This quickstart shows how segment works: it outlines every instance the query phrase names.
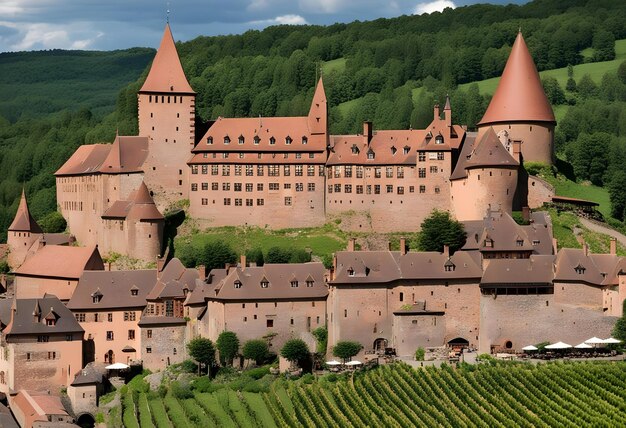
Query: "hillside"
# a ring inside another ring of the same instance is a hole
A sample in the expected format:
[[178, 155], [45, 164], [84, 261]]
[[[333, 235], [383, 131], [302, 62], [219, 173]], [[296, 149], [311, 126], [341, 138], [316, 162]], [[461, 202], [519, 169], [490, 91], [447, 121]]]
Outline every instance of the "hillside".
[[108, 52], [55, 50], [34, 52], [0, 53], [0, 92], [2, 96], [0, 103], [0, 116], [12, 122], [22, 118], [39, 118], [66, 109], [77, 110], [84, 107], [101, 117], [115, 110], [115, 101], [121, 88], [137, 80], [154, 56], [155, 51], [146, 47]]
[[[257, 381], [243, 373], [237, 377], [227, 375], [210, 382], [206, 377], [188, 383], [174, 381], [159, 387], [160, 395], [138, 376], [120, 391], [121, 406], [111, 407], [106, 417], [109, 426], [144, 427], [154, 426], [163, 427], [240, 426], [287, 427], [448, 426], [506, 427], [511, 426], [558, 427], [595, 426], [623, 426], [626, 422], [626, 415], [623, 411], [626, 380], [623, 362], [570, 362], [546, 364], [512, 364], [465, 366], [455, 369], [445, 365], [441, 368], [414, 369], [405, 364], [386, 365], [369, 371], [341, 375], [331, 374], [317, 378], [307, 374], [300, 380], [278, 380], [269, 373]], [[256, 376], [264, 369], [254, 369]]]
[[[321, 63], [330, 109], [330, 132], [335, 133], [359, 132], [363, 120], [373, 120], [376, 129], [399, 129], [425, 126], [432, 118], [432, 105], [450, 94], [455, 122], [472, 126], [480, 119], [489, 100], [476, 85], [461, 85], [500, 76], [515, 34], [520, 26], [540, 70], [559, 70], [566, 66], [602, 68], [601, 64], [619, 62], [624, 52], [626, 4], [607, 0], [562, 2], [557, 0], [540, 0], [521, 5], [471, 5], [440, 13], [325, 26], [276, 26], [239, 35], [203, 37], [177, 44], [184, 69], [198, 95], [196, 105], [201, 121], [221, 116], [276, 116], [304, 114], [308, 110], [317, 71]], [[16, 123], [0, 119], [0, 230], [4, 231], [14, 215], [21, 186], [25, 186], [35, 217], [40, 218], [56, 208], [53, 173], [80, 144], [111, 141], [116, 132], [132, 135], [137, 132], [137, 91], [154, 52], [145, 48], [105, 53], [57, 51], [0, 55], [0, 115]], [[598, 101], [597, 112], [588, 118], [602, 117], [611, 108], [611, 122], [596, 121], [610, 136], [620, 137], [621, 96], [611, 95], [608, 102], [598, 87], [593, 95], [584, 99], [578, 91], [578, 112], [591, 110], [585, 103]], [[566, 109], [563, 100], [557, 100], [554, 111], [570, 125], [557, 140], [559, 151], [574, 146], [579, 133], [593, 131], [595, 127], [581, 120]], [[577, 173], [568, 178], [606, 187], [613, 181], [613, 167], [605, 168], [612, 175], [590, 177], [588, 165], [576, 166], [578, 155], [563, 155]], [[615, 45], [618, 59], [602, 61], [605, 56], [611, 57]], [[115, 106], [115, 112], [101, 118]], [[575, 70], [577, 82], [583, 78]]]

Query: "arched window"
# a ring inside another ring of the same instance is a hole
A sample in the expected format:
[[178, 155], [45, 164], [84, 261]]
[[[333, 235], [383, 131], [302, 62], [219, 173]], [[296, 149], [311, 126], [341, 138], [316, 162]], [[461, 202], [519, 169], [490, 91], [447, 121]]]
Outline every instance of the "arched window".
[[444, 139], [442, 135], [437, 135], [435, 139], [435, 144], [441, 145], [439, 144], [444, 144]]
[[238, 139], [238, 143], [239, 145], [243, 145], [245, 141], [245, 137], [244, 139], [243, 135], [240, 135]]

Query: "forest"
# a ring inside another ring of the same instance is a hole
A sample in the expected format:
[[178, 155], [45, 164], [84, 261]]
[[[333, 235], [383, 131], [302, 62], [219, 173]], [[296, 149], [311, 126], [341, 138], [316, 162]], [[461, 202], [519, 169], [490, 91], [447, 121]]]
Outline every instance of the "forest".
[[[609, 64], [619, 58], [615, 44], [626, 38], [626, 2], [605, 0], [538, 0], [522, 5], [472, 5], [430, 14], [326, 26], [275, 26], [238, 35], [201, 37], [177, 45], [186, 74], [198, 95], [196, 104], [199, 120], [206, 121], [222, 116], [285, 116], [306, 114], [318, 75], [323, 74], [330, 110], [330, 132], [334, 134], [358, 132], [363, 120], [373, 120], [375, 129], [423, 128], [432, 118], [432, 105], [451, 95], [454, 122], [474, 127], [486, 108], [491, 94], [480, 92], [477, 82], [500, 75], [517, 32], [520, 28], [540, 71], [567, 67], [571, 72], [565, 84], [553, 78], [544, 77], [544, 87], [557, 110], [566, 112], [560, 117], [556, 135], [560, 169], [572, 178], [604, 186], [611, 190], [614, 217], [623, 221], [626, 198], [620, 191], [626, 184], [626, 173], [619, 168], [626, 156], [626, 64], [597, 78], [575, 73], [581, 63]], [[0, 55], [0, 88], [4, 93], [15, 85], [24, 84], [27, 92], [15, 93], [0, 100], [0, 220], [1, 240], [14, 214], [22, 185], [27, 191], [34, 217], [39, 218], [56, 209], [53, 173], [81, 143], [111, 142], [116, 132], [129, 135], [137, 134], [137, 91], [145, 77], [153, 50], [137, 49], [96, 54], [64, 51], [43, 53], [35, 52]], [[66, 72], [66, 58], [70, 65], [89, 60], [88, 73]], [[65, 78], [75, 90], [59, 90]]]

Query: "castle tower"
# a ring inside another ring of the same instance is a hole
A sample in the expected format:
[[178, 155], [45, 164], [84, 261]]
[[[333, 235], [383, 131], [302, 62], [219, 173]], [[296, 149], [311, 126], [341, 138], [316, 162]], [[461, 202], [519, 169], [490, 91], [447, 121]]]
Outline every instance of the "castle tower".
[[130, 254], [139, 259], [153, 261], [160, 255], [165, 221], [163, 216], [156, 206], [151, 196], [145, 183], [143, 181], [134, 194], [132, 201], [132, 205], [129, 210], [126, 220], [128, 224], [128, 249]]
[[149, 154], [144, 167], [145, 180], [152, 191], [158, 206], [163, 209], [172, 202], [188, 197], [188, 167], [186, 163], [194, 145], [195, 133], [195, 93], [186, 79], [176, 48], [169, 24], [165, 28], [162, 40], [147, 77], [138, 94], [138, 108], [139, 136], [149, 137]]
[[315, 91], [308, 116], [308, 122], [309, 130], [311, 134], [312, 142], [317, 142], [319, 139], [323, 139], [325, 148], [328, 144], [327, 131], [328, 120], [327, 103], [322, 77], [319, 78]]
[[482, 219], [487, 209], [499, 210], [511, 214], [515, 195], [517, 188], [519, 162], [504, 146], [496, 134], [493, 128], [489, 127], [478, 139], [471, 153], [464, 162], [464, 176], [457, 179], [451, 180], [451, 196], [452, 206], [456, 219], [461, 221]]
[[543, 89], [540, 77], [520, 31], [514, 43], [499, 83], [485, 114], [478, 125], [479, 131], [479, 137], [492, 126], [498, 135], [503, 131], [507, 132], [509, 140], [522, 142], [521, 147], [522, 156], [524, 161], [540, 162], [551, 165], [553, 163], [554, 151], [553, 144], [556, 121], [552, 109]]
[[34, 242], [38, 240], [43, 232], [30, 213], [28, 207], [24, 191], [22, 191], [21, 199], [14, 219], [8, 229], [7, 241], [10, 251], [8, 258], [8, 262], [11, 268], [15, 269], [22, 264], [28, 251]]

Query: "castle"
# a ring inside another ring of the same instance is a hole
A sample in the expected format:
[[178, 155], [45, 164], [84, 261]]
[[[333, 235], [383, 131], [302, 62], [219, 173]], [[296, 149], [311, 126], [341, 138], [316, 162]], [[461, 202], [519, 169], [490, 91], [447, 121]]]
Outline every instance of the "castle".
[[[617, 256], [615, 239], [611, 241], [609, 254], [591, 254], [586, 245], [581, 249], [558, 249], [547, 213], [529, 211], [550, 198], [550, 189], [523, 171], [524, 161], [553, 163], [554, 116], [521, 33], [517, 37], [496, 93], [476, 133], [452, 123], [452, 109], [448, 99], [442, 111], [435, 105], [432, 123], [425, 129], [377, 131], [366, 121], [361, 135], [328, 135], [327, 108], [322, 78], [318, 82], [308, 116], [297, 117], [251, 118], [218, 118], [195, 145], [195, 95], [185, 78], [168, 25], [154, 63], [138, 96], [140, 136], [117, 136], [112, 144], [82, 145], [56, 173], [58, 205], [80, 247], [66, 235], [44, 233], [30, 214], [24, 193], [8, 234], [9, 260], [15, 275], [15, 297], [0, 301], [0, 388], [17, 407], [26, 391], [67, 389], [74, 406], [89, 406], [85, 395], [96, 396], [94, 382], [82, 369], [86, 363], [138, 363], [154, 371], [188, 359], [186, 343], [198, 335], [215, 340], [222, 331], [234, 331], [242, 341], [267, 337], [274, 353], [290, 338], [299, 337], [314, 345], [312, 329], [327, 326], [329, 349], [340, 340], [357, 340], [368, 354], [393, 348], [400, 357], [413, 355], [417, 347], [466, 346], [485, 352], [516, 349], [545, 340], [573, 342], [610, 334], [626, 296], [626, 259]], [[333, 267], [328, 270], [320, 263], [254, 265], [243, 256], [238, 264], [206, 272], [205, 267], [185, 268], [179, 260], [161, 258], [166, 207], [189, 198], [189, 215], [212, 225], [252, 225], [276, 227], [301, 227], [321, 224], [336, 216], [344, 216], [347, 229], [387, 231], [416, 229], [433, 208], [448, 210], [464, 224], [468, 240], [458, 252], [410, 252], [403, 237], [397, 251], [356, 251], [355, 240], [334, 256]], [[158, 263], [155, 269], [108, 271], [100, 254], [119, 253]], [[513, 208], [524, 208], [525, 225], [516, 224], [511, 215]]]
[[522, 167], [524, 160], [552, 164], [555, 119], [529, 52], [519, 32], [498, 88], [476, 132], [468, 132], [463, 126], [452, 124], [452, 108], [448, 98], [442, 111], [435, 105], [432, 123], [425, 129], [375, 131], [371, 122], [364, 122], [362, 135], [328, 135], [328, 105], [322, 78], [318, 81], [307, 117], [217, 118], [202, 137], [195, 135], [195, 95], [182, 69], [169, 25], [167, 25], [158, 52], [138, 96], [139, 137], [117, 136], [112, 145], [97, 144], [80, 147], [56, 173], [58, 204], [71, 232], [81, 245], [97, 245], [103, 254], [119, 253], [150, 261], [161, 255], [164, 219], [160, 213], [177, 201], [189, 199], [188, 215], [208, 226], [245, 225], [274, 228], [317, 227], [336, 217], [344, 217], [343, 227], [349, 230], [386, 232], [416, 230], [434, 208], [451, 211], [458, 220], [480, 220], [489, 207], [509, 212], [527, 206], [536, 207], [549, 199], [550, 191], [529, 185]]

